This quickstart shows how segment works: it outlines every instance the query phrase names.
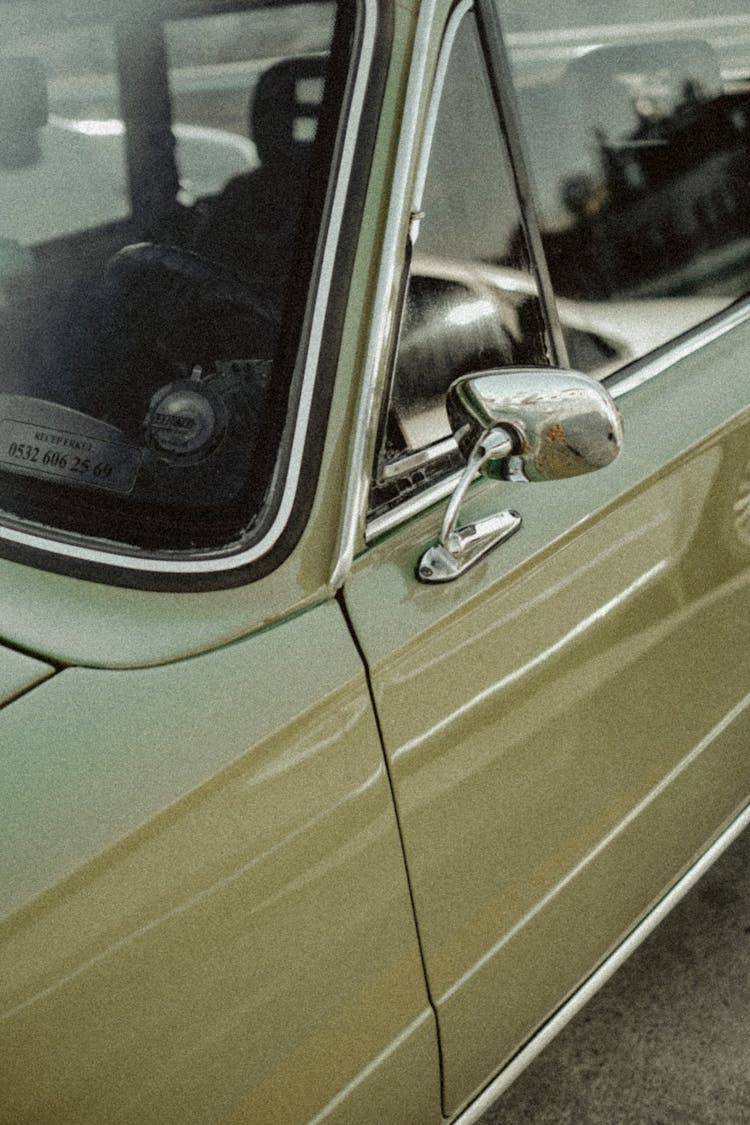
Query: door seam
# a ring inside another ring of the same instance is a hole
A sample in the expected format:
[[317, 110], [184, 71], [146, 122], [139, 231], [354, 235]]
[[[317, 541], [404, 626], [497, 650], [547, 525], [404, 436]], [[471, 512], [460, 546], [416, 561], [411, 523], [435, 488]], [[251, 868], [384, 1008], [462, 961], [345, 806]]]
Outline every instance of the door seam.
[[374, 693], [368, 660], [360, 642], [346, 604], [345, 589], [340, 588], [335, 595], [362, 666], [385, 769], [391, 803], [395, 818], [405, 877], [413, 920], [427, 999], [433, 1014], [437, 1046], [439, 1073], [441, 1108], [445, 1116], [443, 1044], [441, 1038], [437, 1007], [434, 1001], [430, 987], [425, 954], [417, 914], [412, 883], [392, 776], [378, 709]]

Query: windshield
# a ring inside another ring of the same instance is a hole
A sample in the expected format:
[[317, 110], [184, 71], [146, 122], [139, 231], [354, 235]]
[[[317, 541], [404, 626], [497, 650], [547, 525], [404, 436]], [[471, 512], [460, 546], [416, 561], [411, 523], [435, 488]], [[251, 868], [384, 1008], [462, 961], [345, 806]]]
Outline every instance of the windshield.
[[57, 0], [0, 5], [0, 326], [0, 505], [8, 518], [156, 552], [220, 549], [246, 539], [268, 493], [286, 421], [294, 408], [291, 390], [349, 63], [351, 4], [218, 2], [128, 3]]

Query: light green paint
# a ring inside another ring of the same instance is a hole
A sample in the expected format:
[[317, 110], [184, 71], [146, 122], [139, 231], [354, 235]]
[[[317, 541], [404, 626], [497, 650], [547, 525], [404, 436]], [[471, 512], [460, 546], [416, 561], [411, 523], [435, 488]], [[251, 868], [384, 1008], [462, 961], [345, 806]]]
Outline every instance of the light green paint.
[[3, 706], [54, 674], [54, 668], [37, 660], [20, 653], [4, 647], [0, 647], [0, 706]]

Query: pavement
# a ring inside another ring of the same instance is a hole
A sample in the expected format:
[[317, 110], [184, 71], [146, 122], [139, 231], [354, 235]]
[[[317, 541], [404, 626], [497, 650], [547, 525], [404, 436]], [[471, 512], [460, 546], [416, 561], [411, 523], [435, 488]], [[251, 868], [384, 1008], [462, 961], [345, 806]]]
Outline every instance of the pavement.
[[588, 1004], [483, 1117], [479, 1125], [750, 1125], [750, 830], [746, 830], [589, 1004]]

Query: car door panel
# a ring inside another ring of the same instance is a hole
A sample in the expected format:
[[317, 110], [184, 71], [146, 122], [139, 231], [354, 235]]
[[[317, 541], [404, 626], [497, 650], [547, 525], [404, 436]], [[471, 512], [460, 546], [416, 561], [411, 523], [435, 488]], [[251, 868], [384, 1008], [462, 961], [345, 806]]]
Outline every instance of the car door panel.
[[745, 324], [620, 397], [626, 446], [615, 465], [590, 477], [539, 486], [479, 485], [465, 519], [512, 505], [526, 521], [520, 532], [460, 579], [446, 586], [421, 586], [413, 576], [419, 556], [437, 532], [441, 511], [423, 514], [376, 543], [358, 560], [346, 592], [347, 606], [367, 659], [395, 791], [433, 1003], [438, 1011], [448, 1112], [466, 1100], [622, 938], [748, 797], [750, 773], [746, 750], [750, 727], [750, 666], [745, 629], [750, 603], [746, 547], [736, 529], [750, 447], [747, 383], [737, 372], [750, 335]]
[[[329, 602], [215, 653], [167, 666], [133, 671], [67, 669], [1, 712], [3, 817], [2, 1023], [4, 1070], [1, 1121], [127, 1122], [377, 1120], [371, 1113], [395, 1083], [403, 1122], [438, 1115], [436, 1044], [381, 748], [359, 660], [337, 604]], [[311, 661], [313, 648], [326, 659]]]

